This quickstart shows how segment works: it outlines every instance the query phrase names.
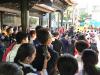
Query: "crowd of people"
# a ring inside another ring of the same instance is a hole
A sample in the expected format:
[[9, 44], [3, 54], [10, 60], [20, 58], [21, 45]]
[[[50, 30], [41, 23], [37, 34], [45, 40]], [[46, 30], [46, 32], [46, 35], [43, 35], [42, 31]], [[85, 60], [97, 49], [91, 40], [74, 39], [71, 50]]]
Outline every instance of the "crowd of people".
[[98, 63], [98, 58], [99, 52], [95, 38], [95, 34], [86, 32], [74, 32], [74, 30], [75, 29], [71, 28], [68, 30], [63, 32], [62, 34], [57, 31], [53, 31], [48, 28], [42, 27], [43, 26], [38, 26], [33, 30], [28, 31], [30, 32], [23, 32], [21, 29], [21, 28], [4, 25], [0, 33], [0, 75], [100, 75], [100, 68], [95, 65]]

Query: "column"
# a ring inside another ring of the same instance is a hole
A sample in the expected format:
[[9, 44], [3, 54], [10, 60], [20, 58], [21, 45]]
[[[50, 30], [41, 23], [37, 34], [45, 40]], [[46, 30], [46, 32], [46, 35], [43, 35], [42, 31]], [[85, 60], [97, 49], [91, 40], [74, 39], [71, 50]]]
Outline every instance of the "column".
[[42, 26], [43, 26], [43, 18], [42, 14], [39, 18], [39, 25]]
[[59, 22], [60, 18], [60, 14], [59, 16], [60, 13], [58, 11], [58, 29], [60, 26], [59, 27], [60, 20]]
[[51, 28], [51, 13], [49, 13], [49, 28]]
[[63, 26], [63, 11], [61, 11], [61, 26]]
[[27, 32], [29, 28], [29, 11], [28, 7], [29, 5], [28, 0], [21, 0], [21, 21], [22, 31], [23, 31]]
[[3, 12], [0, 12], [1, 16], [1, 23], [0, 27], [2, 30], [3, 20]]

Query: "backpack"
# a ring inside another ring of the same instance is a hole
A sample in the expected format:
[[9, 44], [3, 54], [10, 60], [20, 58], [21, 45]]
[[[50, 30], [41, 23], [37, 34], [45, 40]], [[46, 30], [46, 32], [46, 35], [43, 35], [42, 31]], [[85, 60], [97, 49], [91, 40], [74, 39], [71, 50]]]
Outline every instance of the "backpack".
[[6, 49], [3, 55], [2, 60], [2, 61], [6, 62], [6, 59], [7, 55], [11, 50], [16, 43], [17, 42], [14, 42], [10, 44]]

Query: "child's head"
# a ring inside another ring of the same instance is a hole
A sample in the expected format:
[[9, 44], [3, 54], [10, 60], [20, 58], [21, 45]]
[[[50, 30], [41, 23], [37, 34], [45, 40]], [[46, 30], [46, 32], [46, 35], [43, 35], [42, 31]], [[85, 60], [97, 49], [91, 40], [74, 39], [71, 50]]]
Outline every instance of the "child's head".
[[36, 26], [35, 30], [37, 34], [38, 30], [39, 30], [43, 28], [42, 26]]
[[89, 66], [90, 65], [94, 65], [95, 66], [98, 62], [98, 54], [96, 53], [97, 52], [91, 49], [85, 49], [82, 54], [82, 60], [84, 64], [85, 65]]
[[23, 72], [22, 71], [16, 64], [12, 63], [8, 63], [4, 62], [6, 63], [0, 63], [0, 75], [23, 75]]
[[85, 49], [89, 47], [89, 46], [87, 42], [83, 40], [78, 40], [80, 41], [76, 42], [75, 46], [79, 53], [80, 53]]
[[16, 56], [14, 60], [15, 64], [16, 63], [20, 62], [18, 61], [23, 62], [27, 64], [31, 64], [32, 63], [34, 59], [36, 54], [36, 50], [34, 46], [28, 43], [23, 43], [25, 44], [22, 44], [19, 48]]
[[54, 38], [57, 39], [59, 38], [59, 33], [57, 32], [53, 32], [55, 33], [52, 33]]
[[37, 35], [38, 40], [43, 44], [48, 45], [52, 43], [52, 36], [49, 30], [45, 28], [41, 28], [43, 29], [38, 30]]
[[16, 35], [16, 42], [19, 44], [24, 43], [28, 43], [28, 34], [25, 32], [18, 32]]
[[78, 64], [76, 59], [71, 55], [65, 55], [67, 56], [62, 56], [58, 59], [57, 63], [57, 67], [61, 75], [68, 75], [66, 74], [70, 75], [74, 75], [78, 70]]

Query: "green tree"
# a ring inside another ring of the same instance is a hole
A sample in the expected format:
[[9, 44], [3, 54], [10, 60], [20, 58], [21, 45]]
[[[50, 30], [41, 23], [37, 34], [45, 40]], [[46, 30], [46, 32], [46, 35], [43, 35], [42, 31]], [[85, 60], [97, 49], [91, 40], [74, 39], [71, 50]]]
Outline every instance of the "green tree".
[[32, 17], [30, 17], [30, 25], [33, 25], [31, 24], [35, 25], [37, 23], [37, 19]]
[[81, 12], [80, 15], [80, 22], [85, 22], [85, 21], [89, 15], [88, 14], [87, 12]]

